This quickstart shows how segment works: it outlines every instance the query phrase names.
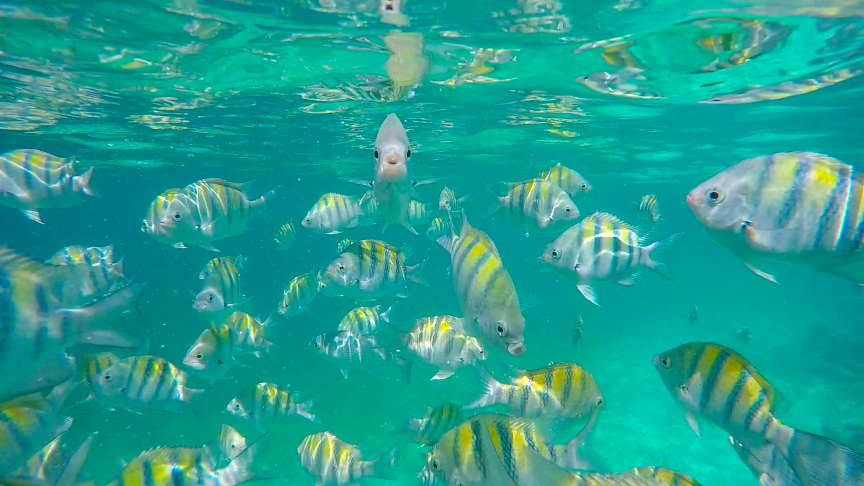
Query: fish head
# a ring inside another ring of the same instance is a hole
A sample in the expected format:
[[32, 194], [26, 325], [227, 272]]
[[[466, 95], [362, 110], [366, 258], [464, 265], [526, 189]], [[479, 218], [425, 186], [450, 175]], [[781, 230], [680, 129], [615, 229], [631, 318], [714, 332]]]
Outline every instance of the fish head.
[[480, 341], [473, 337], [469, 336], [463, 349], [462, 356], [463, 361], [469, 363], [474, 363], [478, 361], [485, 361], [489, 355]]
[[251, 413], [249, 409], [243, 402], [239, 397], [234, 397], [229, 403], [225, 409], [231, 414], [242, 419], [248, 419], [251, 417]]
[[440, 194], [439, 201], [439, 210], [444, 211], [450, 211], [455, 210], [456, 200], [455, 195], [451, 189], [447, 187], [445, 187]]
[[558, 239], [548, 244], [544, 251], [543, 255], [540, 257], [540, 261], [553, 267], [565, 269], [566, 268], [572, 268], [566, 253], [564, 245]]
[[200, 232], [202, 225], [200, 217], [197, 213], [197, 205], [194, 200], [189, 197], [185, 194], [179, 194], [170, 201], [159, 222], [159, 231], [165, 234], [168, 234], [175, 238], [182, 239]]
[[760, 190], [757, 186], [758, 169], [751, 158], [716, 175], [694, 188], [686, 197], [686, 202], [701, 225], [710, 231], [739, 231], [741, 223], [749, 218], [750, 209], [748, 203], [751, 195]]
[[419, 483], [423, 486], [442, 486], [448, 484], [445, 474], [445, 469], [447, 466], [447, 459], [442, 453], [440, 443], [433, 446], [427, 455], [426, 462], [423, 468], [419, 474]]
[[494, 344], [507, 350], [511, 354], [515, 356], [520, 356], [525, 352], [524, 335], [524, 320], [520, 312], [516, 312], [514, 316], [504, 319], [499, 319], [491, 322], [491, 329], [487, 334], [491, 337]]
[[409, 161], [412, 154], [409, 145], [407, 134], [401, 122], [395, 113], [391, 113], [382, 124], [377, 135], [373, 153], [375, 164], [375, 183], [400, 183], [412, 180]]
[[109, 397], [118, 395], [126, 391], [129, 373], [134, 363], [133, 358], [118, 361], [101, 372], [98, 377], [96, 383], [103, 396]]
[[316, 203], [316, 206], [309, 210], [301, 222], [303, 227], [312, 231], [328, 231], [329, 229], [327, 224], [328, 218], [324, 217], [324, 211], [319, 210]]
[[553, 208], [551, 215], [552, 222], [558, 223], [576, 220], [581, 215], [576, 205], [565, 192], [562, 191]]
[[197, 372], [209, 372], [227, 368], [228, 363], [224, 363], [224, 358], [217, 353], [219, 337], [212, 328], [207, 328], [199, 337], [196, 341], [189, 349], [184, 357], [183, 364]]
[[678, 399], [683, 389], [686, 393], [687, 382], [689, 377], [685, 376], [688, 365], [688, 361], [694, 358], [688, 354], [688, 345], [683, 345], [676, 348], [669, 350], [657, 355], [653, 359], [654, 365], [666, 387], [675, 398]]
[[312, 339], [307, 346], [307, 348], [319, 353], [326, 354], [327, 350], [327, 334], [322, 334]]
[[[360, 278], [360, 265], [359, 258], [354, 253], [342, 253], [334, 260], [330, 264], [319, 277], [319, 292], [324, 293], [326, 296], [328, 291], [333, 292], [340, 288], [347, 288], [356, 284]], [[324, 286], [321, 285], [326, 282]]]
[[222, 455], [229, 460], [233, 460], [247, 448], [247, 443], [245, 437], [240, 434], [237, 430], [227, 424], [223, 424], [221, 432], [218, 439], [219, 444]]
[[216, 290], [210, 287], [206, 287], [197, 295], [192, 307], [200, 313], [204, 314], [217, 313], [223, 311], [226, 307], [224, 299]]

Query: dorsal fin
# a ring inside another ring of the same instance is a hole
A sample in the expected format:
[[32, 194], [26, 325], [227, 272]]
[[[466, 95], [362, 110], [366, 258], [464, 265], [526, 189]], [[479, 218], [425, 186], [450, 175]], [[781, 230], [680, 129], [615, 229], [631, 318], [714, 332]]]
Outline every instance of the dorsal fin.
[[610, 225], [616, 229], [625, 229], [633, 232], [636, 234], [641, 236], [642, 229], [637, 226], [628, 223], [609, 213], [598, 211], [586, 217], [583, 221], [594, 221], [600, 224], [604, 224], [605, 223]]

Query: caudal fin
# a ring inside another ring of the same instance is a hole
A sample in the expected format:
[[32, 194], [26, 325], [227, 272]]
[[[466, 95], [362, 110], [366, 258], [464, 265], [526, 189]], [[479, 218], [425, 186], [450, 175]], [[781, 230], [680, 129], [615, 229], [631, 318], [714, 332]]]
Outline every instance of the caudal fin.
[[483, 181], [484, 187], [489, 194], [494, 197], [494, 202], [490, 204], [484, 214], [482, 219], [486, 219], [492, 216], [497, 213], [501, 206], [502, 197], [493, 190]]
[[276, 194], [281, 188], [281, 185], [275, 187], [262, 196], [255, 200], [250, 202], [250, 208], [252, 211], [251, 216], [262, 221], [269, 224], [273, 224], [274, 220], [272, 219], [268, 204], [275, 198]]
[[296, 414], [312, 422], [317, 422], [317, 418], [312, 412], [312, 408], [314, 405], [314, 400], [309, 400], [302, 403], [298, 403], [296, 406]]
[[[804, 486], [841, 485], [853, 485], [860, 484], [861, 479], [864, 475], [864, 456], [841, 445], [828, 438], [796, 429], [793, 438], [788, 442], [786, 458], [788, 463], [798, 478]], [[778, 445], [781, 451], [785, 448]]]
[[397, 473], [399, 458], [399, 450], [394, 448], [386, 452], [377, 458], [367, 463], [362, 463], [361, 467], [364, 469], [364, 476], [371, 476], [383, 479], [394, 480], [398, 478]]
[[640, 263], [653, 270], [661, 276], [670, 280], [672, 279], [671, 272], [666, 264], [656, 261], [652, 259], [652, 253], [661, 251], [676, 241], [683, 233], [677, 232], [642, 249], [642, 254]]
[[90, 180], [92, 176], [93, 170], [92, 166], [88, 171], [81, 175], [73, 177], [72, 181], [73, 183], [73, 192], [82, 192], [90, 196], [98, 198], [102, 198], [97, 192], [90, 187]]
[[503, 385], [490, 374], [482, 367], [477, 367], [477, 371], [484, 382], [485, 389], [482, 396], [473, 402], [463, 407], [463, 410], [468, 410], [486, 407], [497, 403], [497, 396], [499, 395]]
[[406, 273], [408, 280], [413, 282], [424, 286], [429, 287], [429, 284], [426, 280], [422, 275], [422, 273], [427, 263], [428, 263], [429, 257], [427, 256], [424, 260], [417, 264], [406, 268]]

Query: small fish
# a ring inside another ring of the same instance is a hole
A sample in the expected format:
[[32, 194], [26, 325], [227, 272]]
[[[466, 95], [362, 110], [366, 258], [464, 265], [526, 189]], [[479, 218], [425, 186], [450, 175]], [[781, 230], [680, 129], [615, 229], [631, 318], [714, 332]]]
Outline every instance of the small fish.
[[349, 229], [366, 226], [370, 226], [376, 223], [377, 217], [374, 208], [370, 209], [365, 203], [361, 205], [361, 201], [353, 197], [334, 193], [327, 193], [320, 197], [303, 219], [302, 226], [317, 233], [330, 234], [337, 234]]
[[426, 204], [412, 199], [409, 204], [409, 220], [412, 227], [417, 226], [424, 226], [437, 216], [439, 210], [428, 208]]
[[319, 274], [319, 292], [329, 296], [344, 296], [360, 301], [367, 301], [385, 297], [397, 297], [404, 298], [408, 296], [406, 283], [410, 281], [421, 285], [429, 286], [421, 274], [429, 258], [413, 266], [406, 265], [406, 260], [413, 252], [413, 248], [408, 247], [400, 249], [378, 240], [361, 240], [350, 245]]
[[525, 322], [521, 312], [519, 300], [510, 275], [504, 267], [494, 243], [486, 234], [472, 227], [463, 213], [461, 234], [457, 236], [451, 226], [451, 235], [441, 237], [438, 241], [451, 255], [451, 272], [456, 293], [463, 315], [463, 324], [467, 333], [479, 338], [485, 344], [505, 349], [513, 355], [520, 356], [525, 352], [524, 335]]
[[125, 464], [119, 478], [109, 486], [234, 486], [257, 478], [252, 471], [252, 459], [256, 447], [252, 446], [241, 453], [224, 468], [218, 469], [209, 451], [203, 448], [162, 447], [145, 451]]
[[245, 301], [241, 288], [241, 272], [245, 259], [240, 256], [234, 258], [226, 257], [213, 258], [204, 268], [198, 277], [205, 280], [203, 288], [196, 296], [193, 307], [199, 314], [213, 324], [220, 325]]
[[298, 402], [296, 394], [270, 383], [262, 382], [254, 386], [247, 388], [236, 397], [230, 401], [227, 407], [228, 412], [237, 417], [249, 422], [260, 431], [265, 432], [267, 424], [285, 422], [295, 415], [310, 421], [316, 421], [315, 415], [311, 411], [314, 402], [310, 400], [306, 402]]
[[182, 363], [190, 368], [194, 374], [211, 381], [226, 378], [226, 374], [234, 359], [234, 352], [236, 336], [228, 325], [224, 324], [220, 326], [212, 326], [204, 330], [187, 352]]
[[517, 183], [510, 184], [506, 196], [500, 196], [486, 186], [489, 193], [494, 196], [496, 202], [487, 213], [484, 218], [493, 215], [503, 208], [507, 210], [512, 219], [529, 229], [544, 232], [560, 232], [572, 224], [579, 216], [580, 212], [567, 193], [555, 183], [545, 179], [535, 179]]
[[643, 478], [654, 479], [665, 485], [676, 486], [702, 486], [691, 477], [687, 475], [667, 469], [659, 467], [639, 467], [621, 474], [622, 476], [628, 474]]
[[194, 407], [194, 401], [206, 390], [187, 388], [187, 374], [163, 358], [152, 356], [133, 356], [118, 361], [103, 371], [98, 378], [103, 393], [111, 402], [131, 411], [137, 408], [151, 408], [171, 413], [180, 413], [182, 404], [187, 403]]
[[214, 241], [244, 234], [248, 229], [248, 224], [251, 219], [261, 219], [266, 221], [268, 216], [266, 203], [274, 197], [278, 187], [257, 199], [250, 201], [246, 194], [247, 184], [238, 184], [219, 179], [203, 179], [187, 186], [175, 197], [171, 200], [159, 223], [162, 233], [172, 239], [175, 247], [182, 248], [191, 245], [214, 251], [219, 251], [213, 245]]
[[400, 367], [410, 385], [410, 373], [413, 362], [396, 357], [390, 352], [380, 347], [374, 336], [355, 334], [345, 331], [330, 331], [315, 337], [307, 347], [339, 366], [343, 377], [347, 378], [347, 369], [355, 369], [365, 371], [373, 371], [392, 363]]
[[652, 259], [652, 253], [660, 250], [673, 243], [682, 233], [677, 233], [644, 247], [644, 238], [640, 236], [640, 230], [607, 213], [596, 212], [569, 229], [548, 245], [542, 257], [542, 261], [551, 266], [563, 277], [575, 284], [582, 295], [593, 304], [598, 305], [593, 285], [597, 283], [614, 282], [623, 285], [634, 285], [640, 278], [640, 266], [648, 267], [662, 276], [669, 278], [668, 271], [665, 264]]
[[847, 471], [864, 472], [864, 457], [824, 437], [791, 428], [777, 420], [775, 413], [782, 396], [750, 363], [731, 349], [712, 343], [688, 343], [654, 356], [654, 365], [668, 391], [679, 404], [683, 406], [688, 423], [695, 433], [700, 436], [699, 421], [704, 420], [722, 429], [749, 448], [755, 448], [766, 442], [776, 447], [804, 484], [820, 484], [827, 466], [840, 458]]
[[236, 429], [227, 424], [223, 424], [220, 434], [217, 439], [221, 456], [220, 457], [220, 462], [225, 462], [229, 463], [247, 449], [247, 442], [244, 436], [239, 433]]
[[449, 223], [440, 217], [436, 217], [436, 218], [432, 220], [426, 232], [427, 237], [432, 241], [437, 241], [440, 237], [445, 236], [450, 234]]
[[574, 347], [578, 347], [581, 343], [583, 339], [584, 329], [584, 323], [581, 314], [577, 314], [574, 322], [571, 339], [572, 343]]
[[644, 195], [638, 204], [641, 218], [647, 219], [655, 223], [661, 220], [661, 217], [656, 195]]
[[439, 196], [439, 210], [443, 213], [461, 213], [462, 206], [469, 198], [471, 194], [467, 194], [457, 199], [453, 190], [448, 187], [444, 187]]
[[74, 379], [57, 386], [46, 396], [39, 392], [20, 396], [0, 404], [0, 424], [2, 424], [0, 435], [0, 478], [11, 476], [24, 466], [29, 458], [71, 427], [72, 419], [58, 415], [68, 395], [77, 384]]
[[45, 263], [55, 265], [73, 265], [86, 264], [90, 265], [113, 264], [113, 245], [109, 245], [104, 247], [86, 247], [75, 245], [68, 246], [54, 253]]
[[411, 435], [411, 442], [418, 443], [424, 445], [433, 445], [438, 442], [444, 434], [463, 421], [463, 417], [462, 412], [459, 406], [453, 403], [447, 402], [433, 408], [429, 406], [423, 418], [408, 418], [405, 424], [395, 431], [394, 434], [406, 433]]
[[428, 453], [424, 468], [420, 474], [421, 484], [425, 486], [459, 484], [463, 486], [505, 485], [568, 486], [595, 484], [612, 485], [642, 485], [638, 482], [583, 482], [567, 469], [593, 469], [578, 453], [587, 436], [584, 430], [566, 445], [553, 445], [549, 439], [550, 432], [544, 424], [497, 414], [480, 414], [470, 418], [444, 434]]
[[278, 349], [278, 346], [267, 340], [266, 337], [267, 330], [276, 320], [269, 318], [263, 322], [242, 311], [235, 311], [225, 322], [234, 336], [234, 355], [251, 354], [260, 358], [263, 353], [272, 353], [274, 349]]
[[694, 306], [690, 313], [689, 318], [688, 320], [691, 326], [697, 326], [699, 322], [699, 312], [698, 307], [694, 305]]
[[168, 245], [173, 245], [175, 241], [171, 234], [160, 223], [163, 219], [167, 210], [171, 203], [178, 195], [182, 194], [182, 189], [178, 188], [171, 188], [158, 195], [151, 203], [142, 224], [142, 232], [150, 236], [158, 242]]
[[98, 197], [89, 184], [93, 171], [92, 167], [84, 174], [75, 177], [72, 163], [41, 151], [33, 150], [19, 150], [0, 155], [0, 204], [20, 210], [29, 219], [38, 223], [42, 223], [38, 210], [47, 208], [70, 207], [81, 204], [84, 200], [81, 195]]
[[576, 171], [563, 166], [559, 163], [546, 171], [540, 174], [539, 178], [548, 180], [556, 184], [568, 194], [571, 199], [575, 200], [584, 198], [592, 189], [591, 184], [582, 176]]
[[736, 337], [740, 340], [744, 342], [749, 342], [752, 337], [751, 331], [747, 325], [736, 330]]
[[364, 461], [358, 447], [344, 442], [328, 431], [306, 436], [297, 449], [302, 465], [316, 480], [316, 484], [321, 486], [328, 485], [344, 486], [356, 484], [365, 477], [373, 477], [390, 480], [397, 480], [396, 471], [399, 457], [397, 449], [393, 449], [370, 461]]
[[279, 228], [274, 238], [274, 245], [278, 251], [283, 251], [289, 249], [293, 244], [295, 240], [295, 231], [293, 223], [294, 222], [288, 221]]
[[118, 290], [126, 284], [122, 268], [122, 260], [116, 263], [113, 262], [113, 246], [109, 245], [105, 247], [93, 247], [85, 248], [81, 246], [71, 246], [60, 249], [45, 262], [52, 265], [82, 265], [78, 268], [87, 268], [86, 272], [82, 270], [80, 282], [76, 282], [75, 287], [82, 299], [87, 300], [99, 298]]
[[464, 334], [463, 320], [453, 316], [445, 315], [418, 319], [413, 329], [407, 334], [401, 336], [402, 344], [415, 356], [425, 363], [438, 367], [438, 371], [432, 379], [436, 380], [449, 378], [460, 368], [470, 366], [479, 366], [479, 362], [487, 359], [487, 352], [478, 339]]
[[555, 417], [564, 421], [582, 419], [593, 415], [605, 406], [604, 399], [595, 380], [591, 374], [576, 364], [570, 363], [562, 363], [531, 371], [518, 370], [509, 383], [502, 383], [487, 373], [481, 373], [485, 379], [485, 393], [479, 399], [463, 408], [469, 410], [498, 404], [507, 406], [512, 414], [524, 418]]
[[283, 315], [290, 316], [294, 316], [304, 312], [311, 312], [308, 307], [319, 293], [319, 277], [310, 272], [293, 278], [289, 284], [288, 288], [283, 291], [283, 296], [278, 308], [278, 312]]
[[792, 152], [768, 155], [744, 160], [699, 185], [687, 195], [686, 201], [698, 221], [718, 243], [740, 258], [751, 271], [772, 282], [777, 282], [773, 276], [759, 268], [765, 261], [775, 261], [803, 266], [849, 279], [860, 284], [864, 282], [864, 175], [851, 166], [825, 155], [806, 152]]
[[352, 310], [342, 319], [337, 327], [337, 331], [347, 331], [356, 334], [373, 335], [378, 333], [383, 325], [390, 322], [390, 314], [393, 308], [393, 305], [383, 311], [381, 305], [374, 307], [358, 307]]

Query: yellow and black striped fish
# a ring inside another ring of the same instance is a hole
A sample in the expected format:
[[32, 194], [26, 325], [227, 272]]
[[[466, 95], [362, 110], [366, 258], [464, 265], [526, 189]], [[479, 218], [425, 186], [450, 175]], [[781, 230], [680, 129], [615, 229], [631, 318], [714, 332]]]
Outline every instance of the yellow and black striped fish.
[[662, 218], [660, 213], [656, 195], [651, 194], [643, 196], [638, 204], [639, 205], [640, 217], [644, 218], [656, 223]]
[[399, 456], [397, 449], [393, 449], [370, 461], [364, 461], [358, 447], [344, 442], [329, 432], [324, 432], [306, 436], [297, 449], [302, 465], [316, 480], [316, 484], [342, 486], [357, 484], [360, 479], [367, 477], [373, 477], [391, 480], [395, 480]]
[[225, 322], [235, 337], [234, 350], [236, 355], [248, 354], [252, 354], [260, 358], [262, 353], [271, 353], [274, 348], [279, 347], [266, 339], [266, 331], [276, 320], [269, 318], [263, 322], [242, 311], [235, 311]]
[[426, 232], [427, 237], [432, 241], [437, 241], [440, 237], [449, 235], [450, 233], [449, 223], [444, 219], [437, 217], [431, 221], [428, 228]]
[[419, 318], [414, 327], [409, 333], [402, 335], [403, 345], [415, 356], [424, 362], [438, 368], [438, 372], [433, 376], [432, 380], [446, 379], [453, 375], [461, 367], [479, 366], [479, 362], [487, 359], [487, 353], [481, 342], [475, 337], [466, 335], [463, 326], [463, 319], [448, 315]]
[[120, 477], [109, 486], [233, 486], [255, 479], [251, 469], [254, 446], [250, 446], [240, 453], [224, 468], [216, 469], [214, 459], [206, 449], [186, 447], [162, 447], [145, 451], [124, 465]]
[[[337, 234], [349, 229], [373, 225], [378, 220], [374, 205], [366, 204], [354, 197], [335, 193], [328, 193], [321, 196], [305, 216], [302, 222], [302, 226], [314, 232], [326, 234]], [[365, 201], [372, 202], [368, 197]]]
[[45, 263], [53, 265], [80, 265], [88, 271], [81, 271], [82, 280], [74, 285], [84, 300], [96, 299], [104, 296], [111, 292], [116, 291], [126, 284], [122, 267], [122, 259], [115, 263], [113, 259], [113, 244], [105, 247], [93, 247], [85, 248], [81, 246], [72, 246], [66, 247], [54, 253]]
[[546, 179], [533, 179], [527, 181], [510, 184], [506, 196], [500, 196], [486, 186], [488, 192], [495, 197], [495, 202], [484, 217], [488, 217], [496, 213], [502, 208], [506, 209], [513, 220], [529, 229], [548, 232], [558, 232], [563, 230], [579, 217], [580, 212], [567, 193], [558, 184]]
[[407, 247], [400, 249], [379, 240], [361, 240], [351, 244], [319, 274], [319, 291], [329, 296], [344, 296], [360, 301], [367, 301], [385, 297], [399, 297], [403, 298], [408, 297], [407, 282], [413, 282], [421, 285], [429, 286], [421, 274], [429, 257], [416, 265], [407, 265], [406, 260], [413, 252], [413, 248]]
[[437, 216], [439, 212], [437, 209], [427, 207], [426, 204], [416, 200], [411, 200], [408, 209], [409, 221], [412, 226], [423, 226]]
[[227, 408], [228, 412], [249, 422], [263, 433], [267, 424], [278, 422], [284, 422], [294, 416], [298, 416], [310, 421], [316, 421], [315, 415], [311, 411], [314, 401], [299, 402], [295, 393], [282, 389], [271, 383], [262, 382], [254, 386], [246, 389], [228, 403]]
[[234, 360], [236, 336], [226, 323], [219, 326], [213, 326], [206, 328], [189, 349], [184, 357], [183, 364], [192, 370], [194, 374], [211, 381], [224, 378]]
[[702, 486], [698, 482], [689, 476], [667, 469], [659, 467], [643, 467], [631, 469], [628, 473], [639, 477], [655, 479], [669, 486]]
[[288, 286], [283, 292], [283, 296], [278, 308], [278, 312], [283, 315], [292, 316], [309, 311], [309, 306], [319, 293], [318, 276], [311, 272], [294, 277], [291, 281]]
[[292, 246], [295, 240], [295, 231], [293, 223], [294, 222], [288, 221], [280, 227], [274, 238], [274, 244], [277, 250], [282, 251], [286, 250]]
[[383, 306], [379, 306], [373, 307], [358, 307], [353, 309], [346, 314], [337, 326], [337, 330], [342, 331], [348, 331], [352, 333], [370, 335], [377, 334], [381, 329], [383, 325], [390, 322], [390, 314], [393, 309], [393, 305], [382, 311]]
[[167, 231], [170, 229], [161, 223], [167, 210], [171, 203], [178, 195], [182, 194], [182, 189], [178, 188], [171, 188], [158, 195], [151, 203], [145, 216], [142, 223], [142, 232], [150, 236], [160, 243], [167, 244], [172, 244], [176, 243], [171, 234]]
[[539, 178], [548, 180], [556, 184], [564, 190], [570, 197], [573, 201], [583, 199], [585, 195], [592, 190], [592, 185], [580, 174], [575, 170], [565, 167], [559, 163], [540, 174]]
[[203, 288], [197, 295], [192, 307], [213, 324], [220, 325], [243, 303], [244, 299], [241, 287], [241, 273], [245, 260], [241, 255], [235, 258], [229, 257], [220, 257], [212, 259], [204, 268], [198, 278], [205, 280]]
[[391, 352], [381, 347], [375, 337], [371, 335], [355, 334], [348, 331], [330, 331], [315, 337], [307, 347], [339, 366], [343, 377], [348, 378], [347, 369], [355, 369], [365, 371], [371, 371], [379, 369], [391, 363], [399, 366], [406, 378], [406, 382], [410, 384], [412, 361], [398, 357]]
[[182, 404], [187, 403], [194, 407], [194, 401], [206, 390], [187, 388], [187, 374], [163, 358], [152, 356], [133, 356], [118, 361], [103, 371], [98, 378], [102, 393], [111, 403], [128, 409], [143, 408], [151, 408], [171, 413], [180, 413]]
[[447, 402], [435, 407], [429, 407], [426, 412], [423, 418], [408, 418], [406, 423], [394, 432], [394, 434], [406, 433], [411, 435], [411, 441], [417, 443], [425, 445], [432, 445], [438, 442], [443, 435], [451, 429], [463, 421], [463, 415], [460, 407], [453, 403]]
[[801, 265], [864, 283], [864, 175], [852, 167], [826, 155], [806, 152], [792, 152], [768, 155], [744, 160], [699, 185], [688, 194], [686, 201], [699, 222], [715, 240], [741, 258], [748, 267], [763, 278], [776, 282], [773, 276], [756, 267], [763, 261], [769, 260]]

